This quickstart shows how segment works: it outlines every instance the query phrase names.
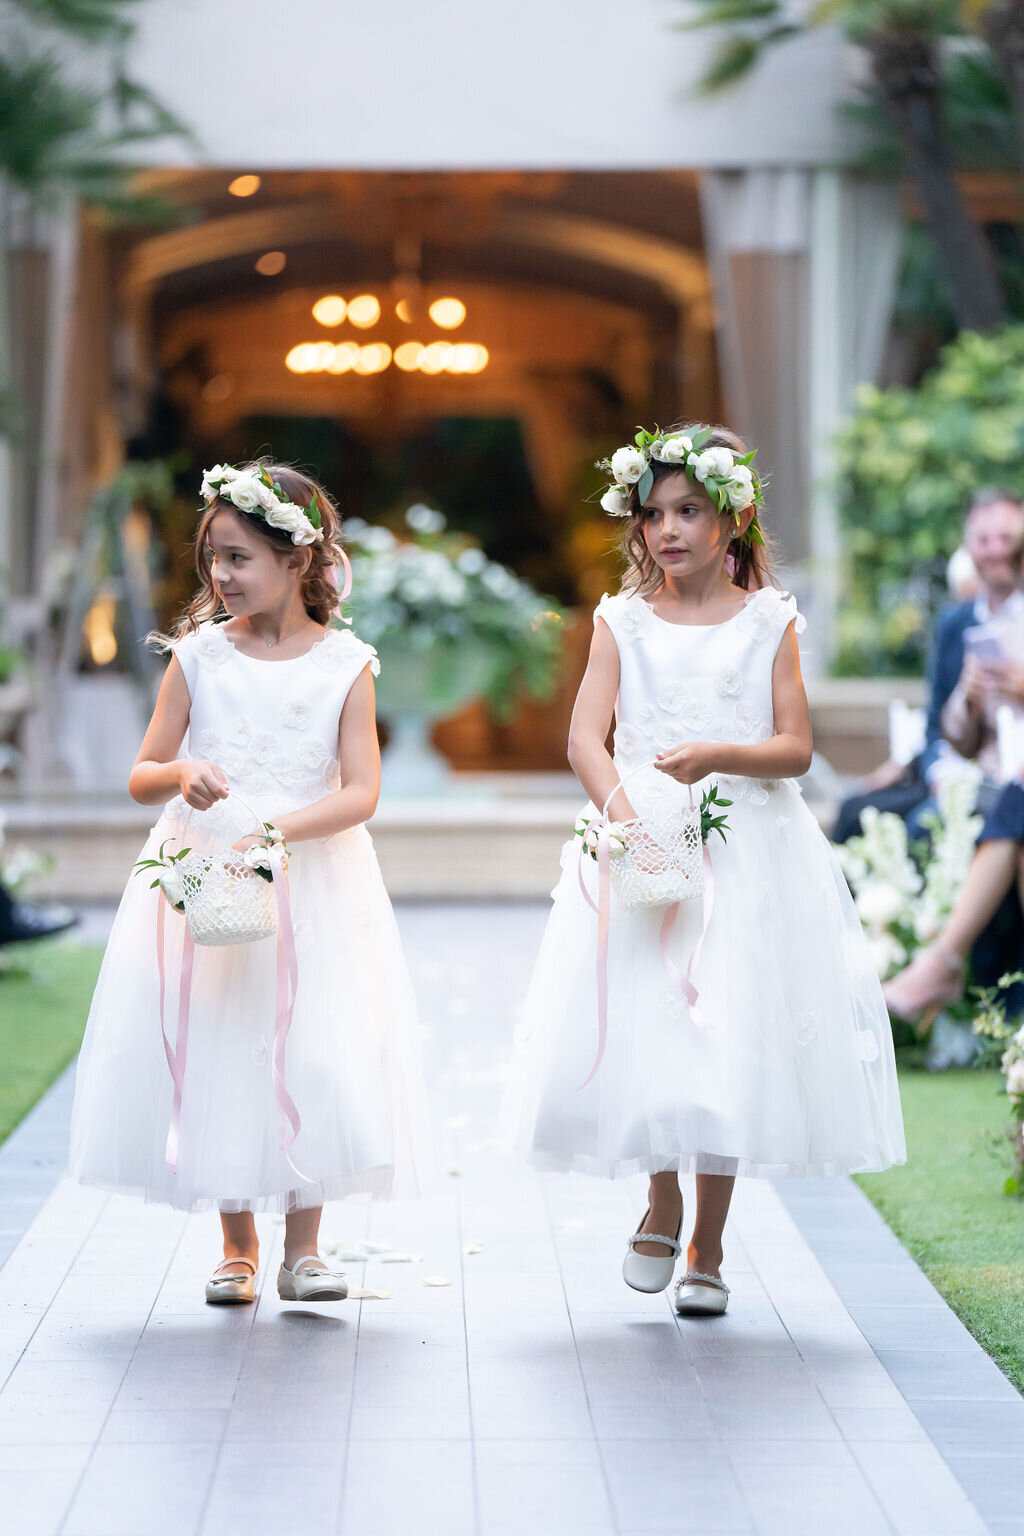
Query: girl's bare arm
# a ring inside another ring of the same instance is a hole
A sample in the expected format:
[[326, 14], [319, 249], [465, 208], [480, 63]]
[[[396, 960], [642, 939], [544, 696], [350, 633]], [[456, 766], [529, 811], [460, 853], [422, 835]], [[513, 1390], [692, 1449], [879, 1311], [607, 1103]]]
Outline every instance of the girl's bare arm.
[[129, 792], [137, 802], [146, 805], [162, 804], [179, 792], [195, 808], [204, 810], [228, 793], [226, 781], [222, 770], [212, 762], [191, 759], [175, 760], [188, 728], [191, 701], [184, 675], [176, 657], [172, 657], [161, 684], [155, 709], [129, 778]]
[[[611, 724], [618, 691], [620, 674], [618, 650], [612, 632], [604, 620], [599, 618], [596, 622], [586, 671], [577, 695], [571, 720], [568, 747], [569, 763], [592, 802], [600, 809], [618, 781], [619, 774], [605, 744]], [[624, 790], [619, 790], [609, 808], [610, 815], [617, 820], [633, 819], [635, 813]]]

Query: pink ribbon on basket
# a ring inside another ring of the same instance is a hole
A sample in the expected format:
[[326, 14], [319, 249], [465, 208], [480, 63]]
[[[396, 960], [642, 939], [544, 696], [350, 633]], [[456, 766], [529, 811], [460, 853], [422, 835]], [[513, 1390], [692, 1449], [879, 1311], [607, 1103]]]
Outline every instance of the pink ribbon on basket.
[[[610, 913], [610, 845], [607, 818], [603, 815], [589, 826], [597, 828], [598, 902], [594, 903], [583, 877], [584, 844], [582, 837], [577, 862], [578, 881], [585, 900], [598, 917], [597, 959], [598, 1043], [596, 1057], [589, 1074], [580, 1086], [580, 1091], [591, 1083], [599, 1070], [605, 1053], [608, 1029], [608, 960]], [[669, 943], [680, 905], [678, 901], [667, 906], [660, 928], [660, 944], [663, 966], [671, 981], [683, 992], [695, 1024], [701, 1028], [708, 1028], [707, 1021], [698, 1006], [699, 993], [692, 981], [692, 974], [699, 962], [714, 907], [714, 882], [710, 850], [703, 844], [705, 888], [702, 898], [702, 929], [683, 975], [669, 954]]]
[[[292, 1170], [305, 1182], [315, 1182], [299, 1169], [288, 1152], [301, 1129], [301, 1118], [286, 1086], [286, 1045], [291, 1026], [298, 981], [298, 968], [288, 886], [280, 845], [272, 845], [268, 850], [278, 914], [276, 958], [275, 1013], [272, 1071], [283, 1153]], [[190, 1020], [191, 991], [196, 947], [186, 920], [182, 946], [176, 1041], [172, 1048], [166, 1026], [165, 895], [159, 892], [157, 916], [157, 950], [160, 1020], [164, 1048], [173, 1084], [172, 1107], [165, 1154], [170, 1171], [177, 1172], [182, 1107]]]
[[327, 579], [337, 594], [335, 609], [342, 622], [352, 622], [344, 619], [341, 613], [341, 605], [351, 593], [353, 584], [353, 574], [350, 560], [344, 549], [339, 548], [340, 560], [345, 572], [343, 583], [339, 589], [339, 584], [336, 565], [332, 564], [327, 567]]

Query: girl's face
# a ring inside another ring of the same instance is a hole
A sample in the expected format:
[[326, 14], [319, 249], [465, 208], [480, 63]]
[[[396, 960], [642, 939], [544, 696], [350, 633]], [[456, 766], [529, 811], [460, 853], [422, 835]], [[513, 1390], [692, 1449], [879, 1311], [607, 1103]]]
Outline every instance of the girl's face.
[[206, 542], [213, 586], [231, 617], [243, 617], [275, 611], [288, 601], [304, 566], [302, 559], [284, 549], [280, 554], [231, 509], [219, 508], [208, 526]]
[[720, 513], [702, 486], [693, 483], [683, 471], [660, 477], [654, 484], [642, 513], [644, 539], [653, 559], [665, 574], [692, 575], [716, 562], [723, 562], [730, 541], [738, 529], [732, 516]]

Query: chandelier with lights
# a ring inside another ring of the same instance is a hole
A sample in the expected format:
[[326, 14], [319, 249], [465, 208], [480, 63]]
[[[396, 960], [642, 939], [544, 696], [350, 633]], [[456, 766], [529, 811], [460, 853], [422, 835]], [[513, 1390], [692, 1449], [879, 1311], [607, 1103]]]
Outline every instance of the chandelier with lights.
[[[477, 342], [423, 341], [409, 340], [394, 346], [385, 341], [368, 339], [364, 344], [350, 339], [335, 344], [326, 340], [301, 342], [289, 349], [284, 362], [289, 371], [299, 374], [319, 373], [371, 375], [381, 373], [394, 364], [401, 372], [422, 374], [479, 374], [489, 364], [489, 349]], [[323, 328], [335, 328], [347, 322], [358, 330], [369, 330], [381, 320], [382, 304], [374, 294], [364, 293], [347, 300], [338, 294], [323, 295], [312, 307], [312, 316]], [[433, 300], [427, 312], [434, 326], [447, 332], [457, 329], [466, 318], [467, 310], [461, 299], [448, 295]], [[405, 299], [400, 299], [394, 308], [397, 319], [406, 325], [414, 323]]]

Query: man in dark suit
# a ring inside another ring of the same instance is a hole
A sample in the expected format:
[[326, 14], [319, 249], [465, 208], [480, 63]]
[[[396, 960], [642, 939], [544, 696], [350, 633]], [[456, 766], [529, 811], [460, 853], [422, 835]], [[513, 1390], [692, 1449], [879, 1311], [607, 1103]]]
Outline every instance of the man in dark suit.
[[988, 620], [1008, 603], [1024, 607], [1019, 585], [1019, 548], [1024, 520], [1024, 508], [1018, 499], [1002, 489], [986, 488], [975, 493], [966, 516], [963, 542], [977, 573], [979, 591], [971, 599], [946, 605], [937, 616], [932, 637], [927, 675], [928, 693], [925, 746], [923, 752], [903, 769], [887, 763], [871, 777], [868, 788], [842, 802], [831, 838], [840, 843], [859, 833], [861, 812], [869, 805], [901, 815], [915, 835], [921, 834], [920, 815], [933, 806], [929, 781], [936, 764], [947, 749], [942, 736], [941, 718], [944, 707], [959, 682], [964, 668], [964, 631]]

